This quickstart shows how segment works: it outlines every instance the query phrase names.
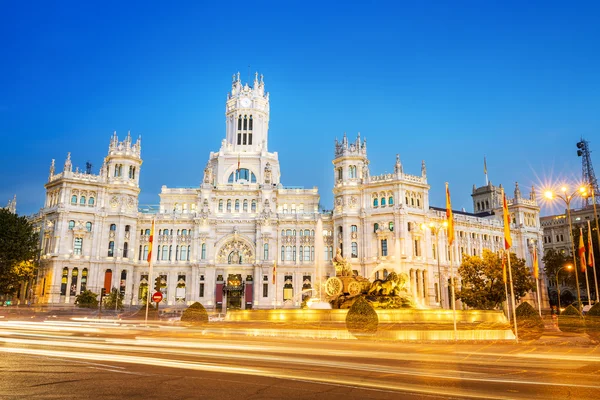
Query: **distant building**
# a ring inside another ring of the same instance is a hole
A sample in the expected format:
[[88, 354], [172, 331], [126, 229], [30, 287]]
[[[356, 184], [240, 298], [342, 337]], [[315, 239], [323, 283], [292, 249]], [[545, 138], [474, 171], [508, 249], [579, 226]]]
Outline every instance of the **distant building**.
[[[449, 250], [443, 228], [436, 237], [428, 225], [443, 224], [445, 208], [430, 206], [426, 167], [424, 161], [419, 175], [407, 174], [397, 155], [393, 173], [374, 176], [370, 174], [366, 140], [335, 140], [333, 166], [335, 182], [333, 211], [320, 211], [318, 190], [282, 185], [278, 154], [268, 150], [269, 100], [262, 77], [256, 76], [252, 86], [242, 84], [237, 73], [226, 101], [226, 132], [219, 151], [210, 153], [200, 186], [187, 188], [162, 187], [159, 206], [152, 208], [138, 206], [139, 178], [142, 172], [141, 139], [133, 141], [130, 134], [121, 142], [115, 133], [110, 141], [108, 152], [98, 175], [74, 171], [68, 154], [62, 172], [56, 173], [53, 159], [46, 188], [46, 202], [36, 219], [41, 228], [41, 266], [38, 279], [37, 299], [45, 303], [72, 303], [80, 291], [118, 288], [125, 296], [125, 304], [140, 304], [157, 276], [161, 277], [164, 301], [167, 305], [188, 304], [197, 300], [210, 309], [241, 308], [299, 307], [302, 300], [317, 283], [317, 265], [322, 264], [324, 278], [336, 274], [331, 261], [338, 249], [360, 275], [383, 278], [391, 271], [404, 272], [410, 277], [411, 289], [417, 302], [425, 306], [449, 306], [450, 259], [456, 271], [463, 254], [480, 255], [485, 247], [496, 252], [504, 247], [501, 205], [502, 186], [489, 185], [473, 189], [474, 213], [455, 211], [456, 244]], [[541, 248], [542, 233], [539, 223], [539, 209], [533, 192], [528, 198], [522, 197], [517, 184], [509, 206], [512, 220], [513, 250], [531, 265], [531, 251]], [[155, 276], [148, 277], [149, 237], [152, 219], [156, 220], [152, 258]], [[271, 279], [276, 261], [276, 283]]]
[[[544, 254], [551, 249], [572, 257], [573, 252], [566, 213], [541, 217], [540, 222], [543, 229], [543, 244]], [[571, 210], [571, 220], [573, 229], [583, 228], [583, 232], [587, 232], [587, 223], [589, 220], [594, 227], [594, 215], [593, 204], [581, 209]], [[573, 272], [564, 271], [560, 273], [559, 280], [561, 299], [563, 301], [571, 299], [576, 301], [577, 297], [577, 292], [575, 286], [574, 279], [566, 279], [569, 275], [573, 277]], [[547, 285], [550, 297], [554, 303], [558, 294], [556, 276], [549, 276]], [[580, 282], [580, 297], [587, 299], [587, 291], [585, 281]], [[595, 299], [595, 286], [593, 280], [590, 283], [590, 290], [592, 293], [592, 298]], [[575, 243], [575, 251], [577, 253], [578, 243]], [[569, 264], [573, 264], [572, 260]]]

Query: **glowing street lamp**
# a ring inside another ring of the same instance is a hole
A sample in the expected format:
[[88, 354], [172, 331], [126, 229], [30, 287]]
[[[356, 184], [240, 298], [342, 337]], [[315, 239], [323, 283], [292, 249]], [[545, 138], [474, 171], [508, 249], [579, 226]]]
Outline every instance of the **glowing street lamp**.
[[564, 266], [559, 268], [556, 272], [556, 277], [557, 289], [558, 297], [557, 295], [558, 301], [558, 311], [559, 315], [561, 311], [560, 298], [560, 287], [558, 277], [559, 273], [561, 270], [566, 268], [569, 272], [573, 267], [572, 265], [566, 265]]
[[[567, 186], [562, 186], [559, 193], [555, 193], [551, 190], [546, 190], [544, 193], [545, 198], [549, 200], [560, 199], [565, 203], [567, 211], [567, 217], [569, 225], [569, 234], [573, 259], [573, 265], [577, 265], [574, 240], [573, 236], [570, 205], [574, 197], [578, 196], [583, 198], [587, 196], [587, 189], [585, 186], [581, 186], [570, 194]], [[575, 273], [576, 281], [576, 288], [579, 312], [581, 311], [582, 303], [581, 304], [579, 281], [577, 272]]]

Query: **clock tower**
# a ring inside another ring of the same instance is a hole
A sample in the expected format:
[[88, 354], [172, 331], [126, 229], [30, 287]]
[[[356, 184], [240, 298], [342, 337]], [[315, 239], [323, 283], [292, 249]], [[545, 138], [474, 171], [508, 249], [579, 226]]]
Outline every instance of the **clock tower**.
[[226, 106], [226, 140], [235, 152], [253, 152], [267, 151], [269, 114], [269, 94], [264, 92], [264, 85], [263, 76], [256, 73], [252, 88], [248, 84], [242, 85], [239, 72], [233, 75], [231, 92], [228, 95]]

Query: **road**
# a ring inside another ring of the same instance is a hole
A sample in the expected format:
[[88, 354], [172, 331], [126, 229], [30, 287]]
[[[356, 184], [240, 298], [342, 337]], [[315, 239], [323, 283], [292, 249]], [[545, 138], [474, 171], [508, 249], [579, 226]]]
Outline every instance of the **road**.
[[134, 325], [75, 321], [29, 322], [0, 322], [0, 399], [71, 399], [80, 398], [109, 399], [344, 399], [596, 399], [600, 397], [600, 348], [593, 346], [541, 346], [522, 344], [422, 344], [349, 340], [303, 340], [275, 337], [255, 337], [233, 330], [228, 334], [166, 326], [143, 327]]

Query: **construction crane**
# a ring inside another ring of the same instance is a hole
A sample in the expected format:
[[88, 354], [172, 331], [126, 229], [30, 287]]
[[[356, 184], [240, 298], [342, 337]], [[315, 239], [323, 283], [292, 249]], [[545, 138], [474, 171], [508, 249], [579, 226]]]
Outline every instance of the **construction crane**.
[[[598, 182], [595, 176], [589, 146], [589, 142], [582, 138], [576, 145], [578, 149], [577, 151], [577, 155], [582, 158], [582, 183], [587, 184], [594, 190], [595, 198], [596, 203], [599, 203], [600, 194], [598, 190]], [[592, 205], [592, 201], [591, 196], [583, 197], [583, 208], [587, 207], [588, 205]]]

